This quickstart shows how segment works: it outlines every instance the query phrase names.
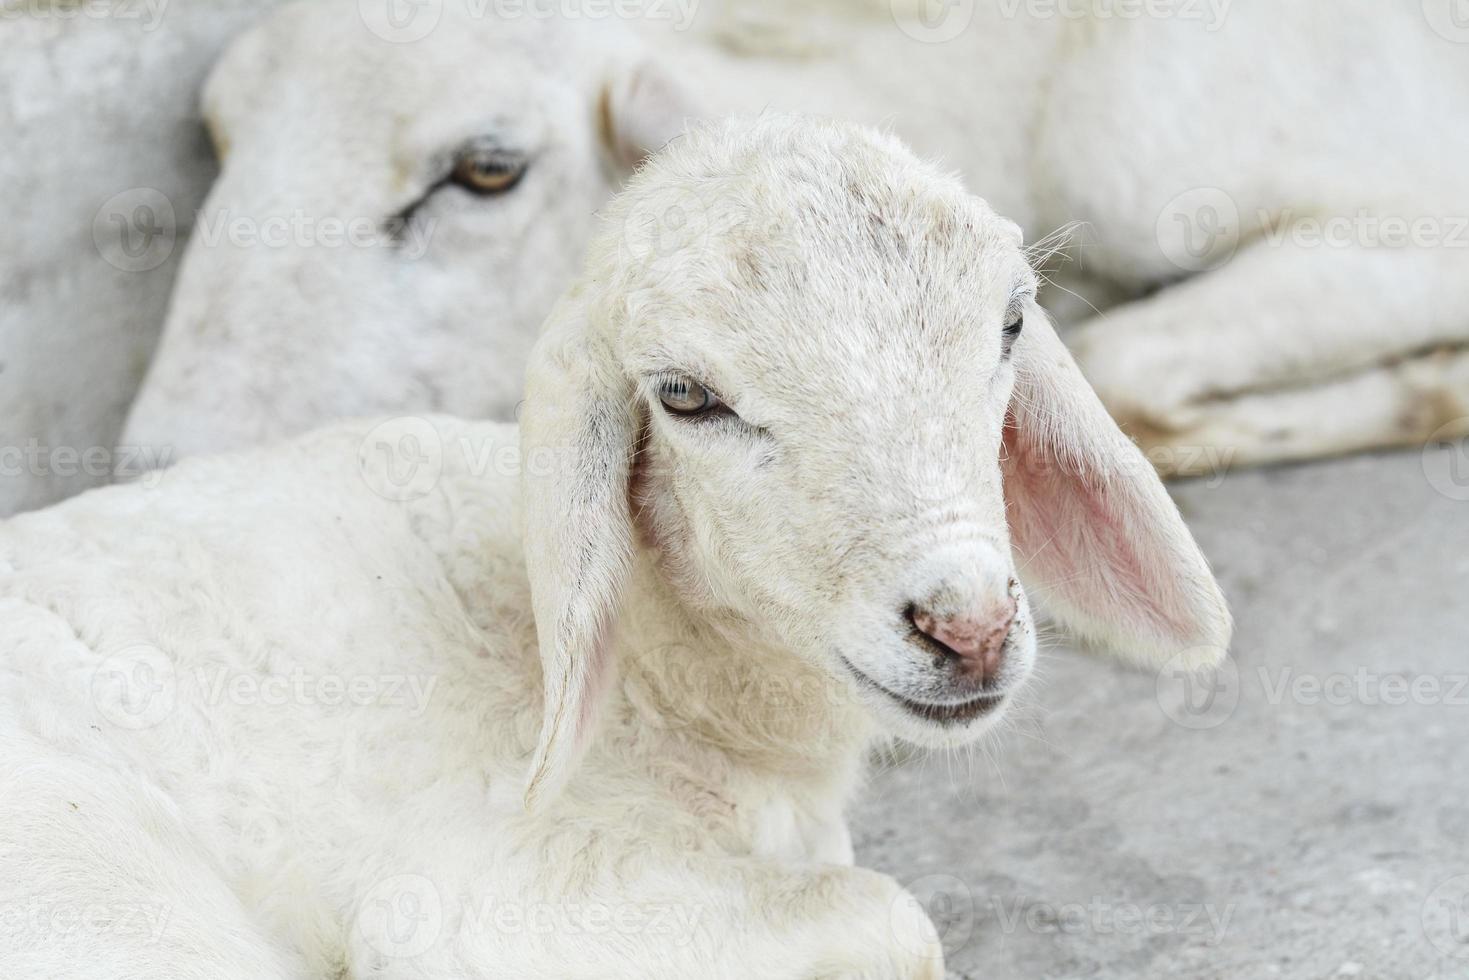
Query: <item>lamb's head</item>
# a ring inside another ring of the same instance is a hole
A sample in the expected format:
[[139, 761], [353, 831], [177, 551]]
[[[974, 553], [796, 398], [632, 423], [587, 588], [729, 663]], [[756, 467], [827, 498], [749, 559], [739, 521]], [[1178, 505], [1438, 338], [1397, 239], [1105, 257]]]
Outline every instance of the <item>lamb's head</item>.
[[158, 351], [131, 417], [126, 441], [171, 444], [176, 454], [229, 448], [294, 433], [342, 416], [437, 410], [509, 420], [519, 399], [525, 360], [546, 312], [577, 272], [594, 215], [648, 151], [680, 132], [688, 109], [679, 90], [624, 24], [541, 16], [501, 14], [499, 5], [459, 0], [420, 6], [436, 19], [427, 35], [406, 37], [315, 0], [282, 7], [232, 43], [207, 81], [203, 104], [223, 169], [198, 215]]
[[991, 727], [1032, 668], [1035, 630], [1026, 588], [1039, 590], [1054, 613], [1087, 637], [1143, 661], [1214, 660], [1229, 641], [1228, 613], [1206, 564], [1148, 463], [1108, 419], [1034, 301], [1036, 284], [1016, 227], [890, 138], [862, 128], [782, 116], [697, 130], [657, 155], [608, 212], [609, 226], [593, 247], [587, 279], [558, 307], [532, 360], [525, 413], [527, 550], [548, 684], [542, 767], [554, 773], [586, 727], [631, 549], [648, 548], [668, 589], [698, 617], [805, 660], [845, 683], [882, 729], [918, 742], [953, 746]]

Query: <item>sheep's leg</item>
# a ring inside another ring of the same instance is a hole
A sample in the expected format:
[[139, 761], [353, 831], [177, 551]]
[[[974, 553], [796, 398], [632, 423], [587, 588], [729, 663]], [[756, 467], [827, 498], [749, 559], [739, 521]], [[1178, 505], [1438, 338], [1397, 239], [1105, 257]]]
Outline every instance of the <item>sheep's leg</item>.
[[870, 871], [829, 865], [787, 866], [741, 858], [711, 858], [683, 853], [654, 856], [629, 852], [616, 862], [617, 871], [596, 875], [596, 883], [559, 888], [565, 867], [516, 887], [503, 875], [495, 876], [494, 895], [447, 870], [398, 879], [404, 893], [383, 900], [381, 884], [373, 889], [351, 937], [347, 960], [352, 977], [380, 980], [426, 980], [431, 977], [555, 977], [559, 980], [685, 980], [691, 976], [719, 980], [753, 977], [792, 980], [940, 980], [944, 976], [941, 946], [924, 910], [889, 877]]
[[[1086, 375], [1115, 416], [1147, 443], [1188, 445], [1206, 436], [1227, 441], [1207, 444], [1222, 449], [1236, 444], [1242, 461], [1314, 456], [1356, 446], [1411, 442], [1424, 438], [1420, 418], [1443, 414], [1443, 406], [1469, 397], [1456, 370], [1427, 368], [1428, 383], [1417, 384], [1426, 371], [1400, 370], [1395, 377], [1360, 383], [1375, 393], [1352, 411], [1355, 437], [1308, 413], [1337, 408], [1350, 387], [1339, 379], [1371, 373], [1438, 348], [1469, 344], [1469, 248], [1308, 247], [1287, 235], [1277, 243], [1261, 238], [1224, 266], [1083, 324], [1068, 339]], [[1273, 391], [1281, 396], [1272, 401], [1256, 397]], [[1239, 396], [1250, 396], [1239, 408], [1230, 405]]]
[[145, 779], [121, 774], [43, 749], [27, 754], [22, 739], [14, 739], [0, 762], [0, 975], [9, 980], [127, 980], [143, 976], [174, 980], [208, 977], [212, 980], [286, 980], [306, 974], [264, 935], [194, 841], [175, 811]]
[[1194, 424], [1172, 431], [1134, 425], [1130, 430], [1163, 476], [1222, 478], [1231, 467], [1273, 463], [1469, 436], [1469, 347], [1434, 352], [1306, 388], [1248, 394], [1199, 405]]

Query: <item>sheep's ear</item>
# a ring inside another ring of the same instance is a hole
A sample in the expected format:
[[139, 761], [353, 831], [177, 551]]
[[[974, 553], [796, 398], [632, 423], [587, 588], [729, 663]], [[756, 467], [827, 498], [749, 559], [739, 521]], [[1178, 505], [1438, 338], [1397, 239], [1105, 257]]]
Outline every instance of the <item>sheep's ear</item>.
[[632, 539], [628, 483], [635, 424], [632, 388], [595, 332], [587, 330], [590, 304], [584, 292], [564, 297], [551, 314], [528, 367], [526, 400], [521, 413], [523, 534], [544, 681], [544, 717], [526, 794], [527, 807], [556, 793], [574, 768], [592, 730], [603, 690], [611, 672], [610, 636], [630, 562]]
[[701, 114], [688, 90], [668, 72], [651, 59], [619, 67], [604, 87], [600, 104], [600, 126], [604, 142], [614, 162], [625, 170], [635, 169], [646, 157], [683, 132], [688, 122]]
[[202, 87], [200, 106], [204, 122], [218, 160], [227, 159], [232, 142], [244, 143], [249, 140], [245, 131], [261, 113], [262, 106], [269, 103], [268, 79], [278, 76], [282, 64], [292, 52], [288, 50], [294, 38], [305, 34], [301, 21], [312, 14], [304, 5], [282, 9], [248, 28], [229, 42], [210, 70]]
[[1155, 666], [1180, 655], [1194, 665], [1217, 662], [1227, 649], [1232, 629], [1228, 609], [1211, 571], [1150, 463], [1112, 421], [1043, 314], [1034, 309], [1015, 348], [1016, 381], [1006, 425], [1003, 470], [1012, 544], [1021, 577], [1057, 619], [1081, 636], [1136, 662]]

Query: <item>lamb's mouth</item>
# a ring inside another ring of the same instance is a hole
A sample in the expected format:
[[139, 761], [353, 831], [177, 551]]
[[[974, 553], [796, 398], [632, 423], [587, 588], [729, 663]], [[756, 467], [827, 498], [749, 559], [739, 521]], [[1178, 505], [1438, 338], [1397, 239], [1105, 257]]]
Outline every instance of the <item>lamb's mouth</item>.
[[911, 715], [928, 722], [944, 726], [965, 724], [994, 711], [1003, 704], [1006, 695], [1002, 693], [983, 693], [964, 701], [942, 704], [917, 701], [896, 693], [883, 686], [861, 671], [843, 656], [841, 661], [863, 686], [878, 692], [898, 705]]

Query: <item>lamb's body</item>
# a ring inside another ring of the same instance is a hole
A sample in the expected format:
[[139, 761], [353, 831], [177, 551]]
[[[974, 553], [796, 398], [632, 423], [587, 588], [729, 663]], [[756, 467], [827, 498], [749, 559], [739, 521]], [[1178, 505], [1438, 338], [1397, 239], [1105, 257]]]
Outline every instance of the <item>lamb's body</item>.
[[[0, 955], [6, 980], [127, 977], [143, 970], [181, 977], [831, 978], [929, 980], [942, 975], [942, 951], [924, 913], [891, 878], [854, 868], [842, 816], [874, 737], [898, 735], [926, 745], [963, 746], [993, 728], [1030, 672], [1036, 650], [1027, 587], [1044, 589], [1061, 621], [1146, 663], [1218, 660], [1231, 630], [1219, 588], [1151, 468], [1106, 416], [1039, 310], [1017, 228], [889, 137], [857, 127], [773, 116], [695, 131], [654, 159], [610, 208], [581, 280], [558, 304], [532, 360], [518, 449], [509, 427], [406, 419], [335, 429], [280, 448], [190, 462], [142, 484], [99, 491], [0, 528], [0, 907], [38, 910]], [[141, 908], [163, 928], [48, 930], [46, 910]], [[669, 237], [645, 220], [698, 191], [709, 220]], [[706, 383], [728, 401], [680, 409], [674, 401]]]
[[[216, 938], [242, 926], [240, 911], [200, 905], [197, 892], [240, 895], [256, 937], [275, 936], [278, 949], [299, 943], [310, 965], [241, 957], [238, 944], [207, 945], [197, 951], [199, 975], [256, 977], [327, 974], [342, 948], [362, 869], [371, 885], [378, 854], [417, 819], [413, 794], [448, 772], [476, 773], [486, 809], [516, 741], [514, 727], [492, 733], [486, 728], [511, 722], [535, 681], [524, 658], [526, 623], [516, 629], [517, 569], [484, 561], [513, 525], [513, 497], [503, 479], [470, 481], [448, 472], [426, 507], [399, 506], [375, 495], [357, 472], [356, 449], [364, 428], [249, 457], [200, 461], [178, 468], [156, 488], [106, 489], [5, 527], [5, 716], [14, 741], [4, 760], [4, 824], [9, 845], [27, 849], [35, 875], [6, 875], [4, 902], [83, 905], [121, 901], [103, 868], [112, 861], [116, 878], [141, 882], [129, 898], [167, 916], [159, 948], [167, 962], [199, 931]], [[392, 676], [404, 678], [399, 704], [328, 708], [280, 685], [296, 670], [309, 678], [368, 679], [381, 699]], [[119, 801], [154, 797], [160, 847], [194, 844], [193, 861], [173, 862], [147, 850], [110, 847], [128, 816]], [[7, 946], [7, 976], [30, 976], [68, 943], [39, 935]], [[90, 881], [70, 887], [55, 880], [50, 864], [92, 846]], [[71, 937], [71, 963], [84, 964], [107, 944], [84, 933]], [[134, 943], [139, 963], [150, 947], [145, 934]], [[468, 567], [455, 559], [472, 552], [483, 557]], [[486, 426], [480, 436], [504, 439], [505, 432]], [[438, 792], [454, 794], [457, 777]]]
[[[540, 668], [520, 547], [516, 477], [491, 461], [517, 450], [514, 427], [437, 419], [445, 468], [430, 492], [404, 503], [379, 496], [384, 471], [360, 468], [359, 455], [379, 452], [368, 424], [339, 427], [275, 449], [184, 463], [155, 486], [103, 489], [0, 528], [1, 629], [0, 908], [46, 911], [0, 945], [0, 975], [118, 977], [151, 963], [169, 964], [154, 976], [258, 979], [337, 976], [584, 976], [635, 973], [636, 963], [618, 963], [617, 929], [668, 943], [668, 976], [747, 976], [749, 949], [712, 963], [700, 938], [740, 915], [745, 896], [707, 893], [666, 867], [647, 868], [647, 853], [685, 853], [691, 868], [703, 859], [850, 860], [839, 808], [855, 777], [862, 731], [795, 730], [827, 723], [796, 712], [774, 736], [804, 744], [804, 773], [764, 769], [755, 741], [748, 756], [716, 750], [676, 724], [649, 725], [648, 713], [667, 711], [666, 696], [633, 667], [609, 705], [608, 730], [562, 800], [547, 813], [527, 817], [521, 795], [540, 724]], [[554, 972], [535, 967], [543, 923], [583, 920], [586, 973], [574, 969], [575, 935], [555, 937], [567, 964]], [[45, 930], [52, 910], [113, 909], [116, 927]], [[624, 623], [627, 649], [668, 624]], [[441, 954], [395, 970], [440, 937], [456, 934]], [[669, 641], [692, 670], [700, 657], [687, 635]], [[741, 661], [705, 679], [732, 681]], [[415, 921], [409, 902], [433, 917]]]

